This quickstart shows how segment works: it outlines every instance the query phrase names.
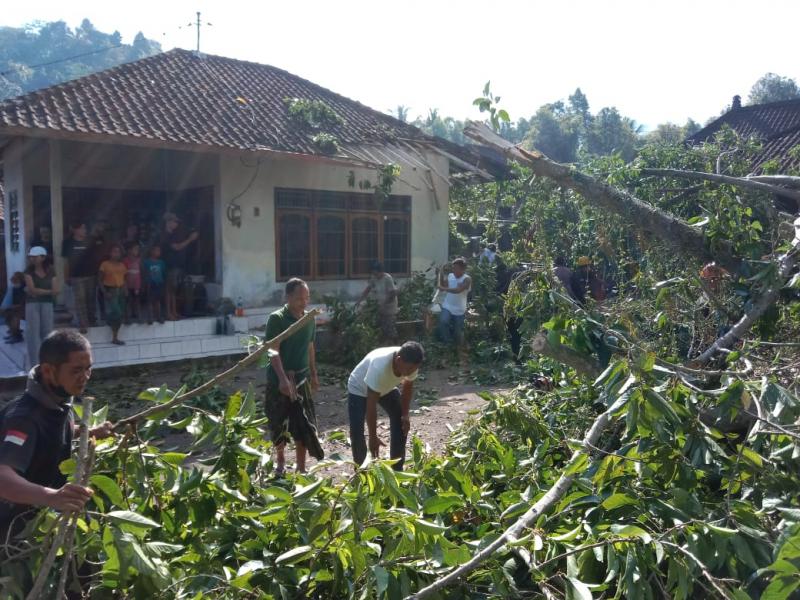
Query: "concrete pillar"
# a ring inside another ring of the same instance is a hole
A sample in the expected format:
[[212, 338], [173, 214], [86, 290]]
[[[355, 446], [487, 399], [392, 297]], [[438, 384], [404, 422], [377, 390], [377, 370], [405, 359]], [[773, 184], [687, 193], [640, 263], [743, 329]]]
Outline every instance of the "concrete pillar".
[[[24, 162], [26, 143], [25, 138], [18, 138], [9, 143], [3, 153], [5, 204], [5, 250], [7, 270], [10, 277], [15, 271], [24, 271], [27, 264], [27, 253], [33, 230], [33, 222], [31, 188], [26, 182], [24, 176]], [[14, 237], [12, 227], [16, 222], [18, 234]], [[18, 244], [14, 248], [15, 239]]]
[[49, 144], [49, 170], [51, 219], [53, 250], [53, 263], [58, 277], [64, 288], [64, 261], [61, 255], [64, 227], [62, 183], [62, 164], [61, 141], [50, 139]]

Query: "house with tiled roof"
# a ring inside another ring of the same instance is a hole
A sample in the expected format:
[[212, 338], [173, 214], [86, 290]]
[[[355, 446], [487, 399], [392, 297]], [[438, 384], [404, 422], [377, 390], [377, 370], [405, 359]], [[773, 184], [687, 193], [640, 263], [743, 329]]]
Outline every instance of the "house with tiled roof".
[[[6, 197], [14, 196], [18, 226], [11, 237], [7, 218], [5, 252], [9, 273], [24, 268], [29, 244], [41, 225], [52, 227], [54, 248], [60, 248], [72, 222], [105, 229], [106, 240], [124, 239], [128, 225], [136, 224], [145, 246], [157, 240], [165, 212], [177, 213], [186, 229], [196, 230], [200, 237], [190, 248], [187, 297], [209, 306], [222, 297], [243, 305], [251, 324], [262, 323], [267, 310], [280, 304], [285, 280], [298, 276], [309, 281], [314, 299], [330, 293], [353, 297], [362, 291], [372, 263], [380, 260], [397, 279], [447, 259], [449, 187], [454, 177], [491, 178], [493, 168], [480, 153], [430, 136], [412, 126], [275, 67], [177, 49], [4, 101], [0, 103], [0, 148]], [[221, 353], [232, 349], [213, 337], [214, 319], [187, 300], [187, 312], [195, 311], [202, 325], [179, 321], [172, 324], [123, 328], [122, 339], [142, 341], [117, 348], [108, 346], [96, 357], [100, 364], [125, 364]], [[106, 343], [107, 328], [90, 332], [97, 345]], [[63, 258], [55, 256], [56, 271], [63, 274]]]
[[800, 150], [791, 151], [800, 147], [800, 99], [789, 100], [748, 106], [742, 106], [740, 97], [735, 95], [730, 110], [688, 138], [687, 142], [697, 144], [713, 139], [714, 135], [724, 126], [729, 126], [744, 138], [755, 138], [761, 142], [762, 147], [753, 164], [753, 172], [758, 172], [764, 163], [775, 161], [781, 173], [800, 170]]

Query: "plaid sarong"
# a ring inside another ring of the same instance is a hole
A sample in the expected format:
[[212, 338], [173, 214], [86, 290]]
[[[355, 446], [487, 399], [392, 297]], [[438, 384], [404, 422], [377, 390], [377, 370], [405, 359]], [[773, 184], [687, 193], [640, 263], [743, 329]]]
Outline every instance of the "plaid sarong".
[[85, 324], [94, 322], [96, 318], [96, 281], [95, 277], [74, 277], [72, 280], [74, 308], [80, 324]]
[[[265, 408], [271, 440], [275, 445], [293, 440], [302, 442], [312, 457], [318, 460], [324, 459], [324, 452], [321, 446], [317, 429], [315, 410], [310, 383], [307, 377], [301, 375], [299, 384], [296, 382], [296, 401], [291, 399], [281, 393], [277, 384], [267, 383], [265, 403]], [[290, 377], [294, 377], [296, 381], [297, 377], [287, 373]]]

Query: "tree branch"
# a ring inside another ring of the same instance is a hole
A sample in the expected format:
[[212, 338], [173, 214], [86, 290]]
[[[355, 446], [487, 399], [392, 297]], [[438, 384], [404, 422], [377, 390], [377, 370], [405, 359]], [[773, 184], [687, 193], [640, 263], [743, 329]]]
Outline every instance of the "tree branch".
[[531, 342], [531, 347], [533, 351], [553, 359], [572, 368], [581, 375], [587, 376], [593, 378], [599, 376], [603, 369], [597, 361], [578, 352], [570, 347], [562, 345], [555, 347], [549, 343], [546, 332], [540, 332], [535, 336]]
[[792, 188], [800, 189], [800, 177], [783, 175], [760, 175], [758, 176], [749, 176], [745, 178], [748, 180]]
[[704, 262], [715, 260], [730, 271], [736, 271], [742, 261], [733, 254], [730, 244], [721, 244], [712, 254], [702, 232], [671, 214], [647, 203], [624, 191], [610, 186], [569, 166], [554, 162], [537, 151], [526, 151], [505, 140], [482, 123], [468, 122], [464, 130], [464, 135], [499, 151], [508, 157], [530, 167], [535, 174], [552, 179], [560, 185], [580, 193], [592, 204], [610, 211], [624, 218], [638, 229], [646, 232], [681, 254], [689, 254]]
[[[39, 600], [42, 596], [42, 591], [53, 566], [58, 551], [66, 541], [64, 552], [64, 565], [59, 580], [57, 600], [61, 600], [66, 582], [66, 577], [72, 552], [77, 514], [62, 512], [59, 517], [58, 530], [46, 555], [40, 566], [35, 580], [25, 600]], [[75, 482], [79, 485], [86, 485], [90, 471], [89, 430], [93, 398], [87, 396], [83, 401], [79, 443], [76, 461]]]
[[312, 309], [288, 328], [272, 339], [264, 342], [253, 352], [229, 369], [223, 372], [196, 388], [174, 398], [168, 402], [154, 406], [119, 421], [114, 426], [114, 430], [118, 431], [156, 414], [168, 411], [185, 402], [208, 391], [253, 364], [265, 353], [271, 349], [277, 350], [281, 342], [295, 334], [319, 314], [319, 309]]
[[699, 180], [736, 186], [742, 188], [774, 194], [790, 198], [800, 202], [800, 191], [797, 191], [751, 178], [744, 178], [725, 175], [693, 171], [687, 171], [674, 169], [644, 168], [639, 171], [641, 175], [670, 177], [693, 180]]
[[704, 364], [711, 360], [718, 351], [729, 348], [736, 342], [741, 339], [754, 323], [777, 301], [781, 289], [797, 263], [797, 251], [798, 241], [796, 237], [793, 249], [781, 257], [778, 262], [778, 273], [776, 279], [753, 304], [750, 310], [743, 315], [740, 319], [731, 329], [718, 339], [695, 360], [701, 364]]
[[[571, 486], [575, 475], [567, 475], [563, 474], [583, 456], [585, 450], [577, 450], [557, 481], [550, 488], [537, 502], [512, 525], [490, 544], [476, 554], [468, 561], [445, 576], [406, 598], [406, 600], [421, 600], [428, 598], [452, 584], [474, 570], [481, 564], [487, 560], [509, 541], [519, 538], [521, 533], [534, 522], [541, 514], [550, 509], [564, 496]], [[607, 410], [597, 417], [585, 435], [583, 446], [587, 448], [596, 444], [600, 436], [610, 423], [614, 413], [624, 406], [628, 399], [627, 394], [618, 398]]]

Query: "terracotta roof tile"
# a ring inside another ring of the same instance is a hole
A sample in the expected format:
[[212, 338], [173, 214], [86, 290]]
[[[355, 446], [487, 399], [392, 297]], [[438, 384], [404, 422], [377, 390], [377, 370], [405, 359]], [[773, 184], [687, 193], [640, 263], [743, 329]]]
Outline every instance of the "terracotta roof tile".
[[729, 111], [687, 139], [688, 143], [700, 143], [711, 139], [726, 124], [745, 137], [754, 137], [762, 142], [762, 148], [754, 162], [754, 171], [766, 161], [777, 160], [783, 173], [790, 169], [800, 169], [800, 157], [795, 158], [789, 157], [789, 151], [800, 144], [800, 99], [784, 101], [736, 108]]
[[[294, 97], [322, 100], [344, 119], [344, 123], [329, 129], [342, 143], [369, 143], [401, 138], [429, 141], [435, 140], [414, 127], [275, 67], [176, 49], [2, 102], [0, 106], [0, 129], [7, 126], [70, 132], [84, 132], [249, 150], [259, 147], [273, 150], [317, 154], [309, 133], [298, 128], [289, 117], [284, 99]], [[246, 106], [236, 100], [240, 97], [246, 99]]]

